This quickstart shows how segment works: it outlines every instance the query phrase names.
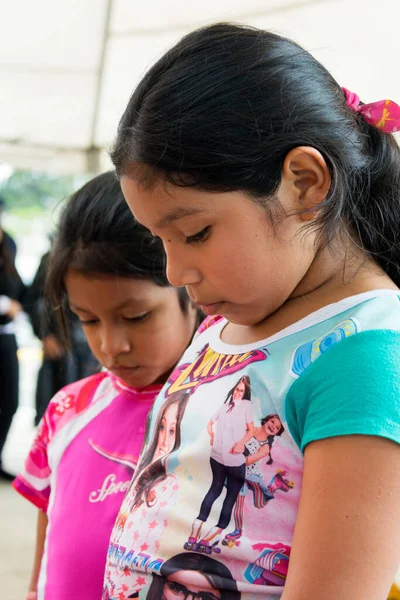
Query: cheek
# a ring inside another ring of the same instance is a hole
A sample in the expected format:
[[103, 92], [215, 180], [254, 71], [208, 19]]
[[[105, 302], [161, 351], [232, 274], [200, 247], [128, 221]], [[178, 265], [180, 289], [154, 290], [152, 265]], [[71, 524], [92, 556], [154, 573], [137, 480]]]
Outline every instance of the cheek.
[[97, 360], [101, 361], [101, 343], [98, 334], [92, 329], [91, 331], [90, 327], [83, 327], [83, 332], [84, 330], [85, 337], [90, 349]]
[[173, 310], [164, 312], [154, 319], [147, 332], [143, 331], [142, 336], [142, 343], [143, 353], [148, 359], [156, 365], [174, 366], [184, 352], [186, 344], [189, 340], [189, 325], [178, 307], [179, 314]]

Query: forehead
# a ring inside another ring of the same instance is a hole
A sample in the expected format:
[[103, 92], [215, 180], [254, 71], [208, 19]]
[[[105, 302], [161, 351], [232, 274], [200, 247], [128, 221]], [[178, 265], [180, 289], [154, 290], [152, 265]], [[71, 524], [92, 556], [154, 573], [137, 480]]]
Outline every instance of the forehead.
[[163, 415], [163, 420], [165, 420], [171, 418], [176, 418], [178, 410], [178, 404], [179, 403], [175, 402], [173, 404], [168, 407], [165, 411]]
[[198, 214], [213, 208], [215, 200], [210, 197], [212, 195], [190, 188], [180, 188], [175, 186], [158, 183], [150, 188], [146, 188], [135, 180], [126, 176], [121, 178], [121, 187], [128, 204], [136, 219], [147, 226], [149, 224], [162, 228], [167, 227], [176, 220]]
[[70, 304], [81, 307], [98, 307], [104, 309], [111, 309], [118, 306], [122, 303], [141, 304], [160, 301], [170, 296], [171, 294], [176, 295], [176, 291], [172, 288], [168, 287], [162, 287], [149, 280], [145, 280], [108, 275], [86, 274], [74, 269], [69, 269], [65, 278], [65, 284]]
[[128, 205], [137, 220], [150, 229], [161, 229], [166, 228], [178, 221], [204, 215], [219, 215], [228, 212], [231, 216], [240, 211], [244, 196], [241, 192], [219, 193], [207, 192], [187, 187], [180, 187], [162, 183], [158, 183], [150, 188], [145, 187], [132, 178], [125, 176], [121, 178], [121, 186]]

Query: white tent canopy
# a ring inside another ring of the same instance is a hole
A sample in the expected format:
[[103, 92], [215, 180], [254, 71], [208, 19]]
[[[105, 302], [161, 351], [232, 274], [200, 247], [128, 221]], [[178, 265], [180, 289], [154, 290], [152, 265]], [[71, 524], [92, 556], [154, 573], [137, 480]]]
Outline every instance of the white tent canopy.
[[400, 102], [399, 58], [400, 54], [400, 0], [249, 0], [70, 0], [66, 2], [59, 0], [0, 0], [1, 11], [0, 28], [0, 161], [10, 162], [13, 167], [64, 172], [98, 171], [108, 163], [106, 150], [112, 140], [120, 117], [131, 92], [146, 69], [169, 47], [185, 33], [202, 24], [220, 20], [231, 20], [270, 29], [293, 38], [307, 48], [331, 70], [341, 84], [358, 93], [365, 103], [387, 97]]

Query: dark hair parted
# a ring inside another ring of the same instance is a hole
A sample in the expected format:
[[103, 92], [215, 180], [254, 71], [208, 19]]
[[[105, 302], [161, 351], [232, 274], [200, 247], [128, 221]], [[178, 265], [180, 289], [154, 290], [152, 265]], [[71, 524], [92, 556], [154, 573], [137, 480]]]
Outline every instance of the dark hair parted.
[[118, 174], [136, 177], [150, 184], [159, 178], [178, 186], [190, 186], [207, 191], [244, 191], [254, 200], [264, 203], [273, 197], [279, 186], [284, 158], [290, 150], [299, 146], [310, 146], [319, 150], [327, 162], [331, 176], [331, 187], [320, 208], [315, 225], [328, 241], [341, 232], [348, 232], [381, 266], [396, 283], [400, 286], [400, 150], [393, 136], [377, 129], [348, 107], [341, 87], [318, 61], [294, 42], [270, 32], [242, 26], [221, 23], [197, 30], [186, 36], [164, 55], [146, 74], [132, 96], [121, 120], [112, 156]]
[[240, 600], [241, 594], [237, 589], [236, 583], [226, 565], [221, 562], [203, 554], [185, 552], [174, 556], [165, 561], [162, 565], [160, 571], [161, 576], [153, 574], [147, 597], [148, 600], [161, 600], [163, 596], [163, 590], [169, 579], [173, 575], [181, 571], [193, 571], [204, 576], [205, 579], [212, 589], [220, 591], [220, 596], [221, 600]]
[[[94, 178], [70, 197], [61, 215], [46, 280], [46, 292], [58, 316], [64, 338], [68, 340], [68, 330], [65, 311], [67, 298], [64, 282], [68, 269], [75, 269], [89, 276], [100, 275], [149, 280], [160, 286], [169, 286], [165, 271], [165, 255], [161, 242], [151, 236], [148, 230], [135, 221], [125, 201], [115, 172], [108, 172]], [[178, 289], [179, 297], [182, 310], [186, 310], [189, 299], [184, 289]]]

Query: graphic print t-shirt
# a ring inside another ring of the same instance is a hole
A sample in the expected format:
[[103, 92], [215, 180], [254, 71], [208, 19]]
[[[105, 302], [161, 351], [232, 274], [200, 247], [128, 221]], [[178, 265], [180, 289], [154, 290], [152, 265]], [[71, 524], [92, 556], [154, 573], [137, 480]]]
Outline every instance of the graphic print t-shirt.
[[143, 440], [148, 413], [161, 386], [153, 386], [140, 391], [130, 388], [109, 374], [103, 372], [67, 386], [54, 397], [39, 425], [36, 437], [22, 472], [13, 483], [16, 490], [47, 514], [49, 520], [37, 592], [37, 600], [87, 600], [101, 597], [105, 562], [110, 533], [128, 485], [136, 467]]
[[[382, 436], [400, 443], [400, 304], [398, 291], [380, 290], [345, 299], [322, 309], [268, 339], [244, 346], [232, 346], [220, 340], [226, 321], [222, 319], [206, 328], [193, 342], [155, 402], [147, 438], [135, 476], [125, 498], [110, 540], [102, 600], [124, 600], [128, 598], [177, 600], [206, 589], [206, 597], [227, 600], [277, 599], [281, 596], [287, 572], [302, 483], [303, 451], [306, 444], [314, 440], [338, 435], [365, 434]], [[173, 427], [174, 443], [172, 450], [161, 457], [153, 455], [173, 401], [175, 406]], [[243, 379], [250, 382], [251, 400], [237, 400], [234, 409], [229, 412], [228, 396]], [[243, 448], [238, 443], [251, 422], [253, 429]], [[216, 525], [228, 520], [230, 524], [221, 531]], [[234, 414], [237, 422], [233, 427], [230, 422]]]

